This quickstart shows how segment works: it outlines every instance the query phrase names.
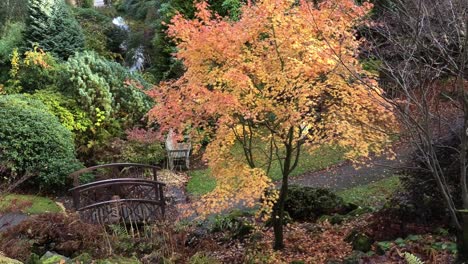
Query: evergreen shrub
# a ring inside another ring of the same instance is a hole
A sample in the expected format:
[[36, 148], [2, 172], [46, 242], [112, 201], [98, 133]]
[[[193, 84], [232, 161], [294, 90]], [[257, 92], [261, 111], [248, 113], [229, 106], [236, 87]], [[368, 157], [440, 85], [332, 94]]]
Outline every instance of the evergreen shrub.
[[0, 170], [4, 177], [0, 180], [5, 184], [11, 184], [20, 178], [30, 176], [29, 183], [37, 183], [41, 189], [51, 190], [64, 186], [68, 175], [82, 166], [75, 157], [75, 151], [72, 136], [69, 130], [62, 126], [57, 118], [48, 112], [44, 104], [39, 101], [28, 98], [22, 95], [5, 95], [0, 98]]

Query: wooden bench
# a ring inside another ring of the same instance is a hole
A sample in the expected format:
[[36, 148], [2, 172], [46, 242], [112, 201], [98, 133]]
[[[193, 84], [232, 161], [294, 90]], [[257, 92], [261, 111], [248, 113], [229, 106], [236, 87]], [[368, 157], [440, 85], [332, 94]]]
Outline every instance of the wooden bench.
[[188, 169], [190, 165], [190, 162], [191, 142], [179, 143], [174, 139], [174, 134], [172, 130], [170, 130], [167, 136], [165, 144], [166, 148], [168, 164], [169, 169], [172, 170], [174, 169], [176, 164], [181, 161], [185, 163], [185, 167]]
[[[137, 224], [153, 222], [164, 218], [165, 210], [164, 183], [157, 181], [157, 175], [158, 167], [149, 165], [129, 163], [115, 163], [95, 166], [79, 170], [70, 175], [74, 181], [74, 188], [70, 189], [72, 193], [74, 206], [83, 221], [99, 224], [114, 224], [118, 223], [131, 224]], [[94, 177], [95, 181], [84, 184], [80, 184], [80, 177], [85, 175], [88, 177]]]

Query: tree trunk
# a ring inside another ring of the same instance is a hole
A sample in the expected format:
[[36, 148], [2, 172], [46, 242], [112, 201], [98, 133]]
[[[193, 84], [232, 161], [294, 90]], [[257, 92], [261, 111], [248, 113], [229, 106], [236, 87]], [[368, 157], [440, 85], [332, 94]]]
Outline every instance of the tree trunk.
[[294, 133], [294, 128], [290, 128], [288, 134], [288, 140], [285, 144], [285, 158], [282, 171], [282, 184], [278, 200], [275, 205], [273, 209], [273, 224], [275, 240], [274, 245], [274, 250], [280, 250], [284, 248], [283, 230], [284, 214], [284, 209], [285, 201], [287, 196], [288, 184], [288, 177], [291, 171], [291, 167], [295, 168], [292, 162], [293, 150], [292, 146]]
[[459, 212], [461, 216], [462, 224], [462, 228], [461, 230], [457, 230], [457, 248], [458, 252], [456, 261], [454, 262], [460, 264], [464, 263], [468, 263], [468, 211], [466, 210], [461, 210], [463, 211], [459, 211]]
[[288, 175], [284, 176], [283, 175], [283, 179], [279, 197], [273, 209], [273, 225], [275, 241], [274, 242], [274, 250], [280, 250], [284, 248], [283, 230], [284, 214], [284, 208], [285, 200], [287, 196], [288, 180]]

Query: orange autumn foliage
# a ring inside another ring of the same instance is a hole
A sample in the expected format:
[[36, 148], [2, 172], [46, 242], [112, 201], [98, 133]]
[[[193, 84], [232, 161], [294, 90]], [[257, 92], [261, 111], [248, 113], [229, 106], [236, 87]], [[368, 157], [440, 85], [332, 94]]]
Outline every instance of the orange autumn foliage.
[[[371, 5], [356, 6], [352, 0], [330, 0], [322, 2], [316, 9], [310, 1], [278, 0], [261, 0], [243, 7], [239, 21], [231, 21], [211, 13], [206, 2], [198, 2], [196, 18], [192, 20], [176, 15], [169, 26], [168, 33], [176, 42], [178, 50], [175, 56], [183, 62], [186, 68], [185, 74], [178, 80], [162, 83], [149, 93], [157, 102], [156, 106], [149, 112], [149, 116], [160, 124], [162, 132], [172, 128], [180, 134], [189, 132], [193, 141], [201, 140], [207, 136], [212, 138], [206, 150], [205, 157], [218, 183], [214, 192], [204, 197], [199, 211], [217, 212], [240, 200], [250, 205], [260, 197], [270, 181], [262, 167], [249, 159], [248, 152], [252, 138], [270, 142], [271, 151], [266, 151], [268, 158], [280, 160], [285, 178], [294, 169], [302, 147], [308, 150], [325, 143], [341, 145], [348, 149], [347, 158], [367, 157], [370, 152], [380, 153], [389, 141], [387, 130], [395, 126], [394, 116], [381, 98], [382, 90], [362, 85], [350, 72], [356, 72], [368, 82], [373, 82], [370, 75], [361, 68], [356, 55], [360, 42], [355, 36], [355, 26], [369, 11]], [[246, 156], [248, 164], [235, 160], [230, 151], [235, 142], [242, 143], [247, 150]], [[285, 150], [294, 154], [289, 163], [285, 161]]]

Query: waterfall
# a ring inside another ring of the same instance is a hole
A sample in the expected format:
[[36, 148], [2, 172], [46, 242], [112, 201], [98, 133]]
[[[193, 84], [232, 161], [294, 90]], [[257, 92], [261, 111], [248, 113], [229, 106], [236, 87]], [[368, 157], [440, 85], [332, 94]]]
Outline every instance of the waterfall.
[[[139, 47], [131, 51], [134, 54], [131, 56], [131, 60], [129, 63], [129, 70], [132, 72], [138, 71], [142, 71], [144, 69], [145, 59], [144, 52], [144, 48], [143, 46], [139, 46]], [[130, 32], [130, 29], [128, 25], [124, 19], [120, 16], [113, 19], [112, 23], [119, 28], [125, 31]], [[129, 52], [128, 49], [127, 51], [128, 47], [127, 41], [125, 41], [120, 44], [120, 48], [125, 51]]]
[[138, 71], [142, 71], [144, 68], [145, 59], [144, 54], [144, 48], [141, 46], [139, 46], [134, 52], [132, 59], [133, 62], [131, 68], [130, 66], [130, 70], [131, 72]]
[[97, 7], [104, 7], [105, 5], [105, 1], [103, 0], [94, 0], [94, 6]]
[[112, 21], [113, 24], [123, 30], [128, 31], [129, 31], [129, 27], [125, 21], [121, 16], [114, 18]]

